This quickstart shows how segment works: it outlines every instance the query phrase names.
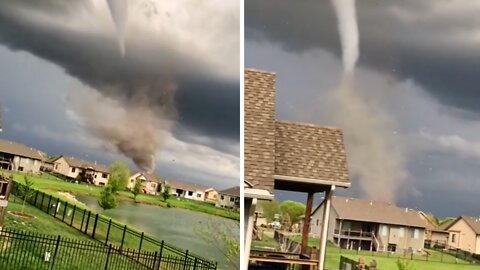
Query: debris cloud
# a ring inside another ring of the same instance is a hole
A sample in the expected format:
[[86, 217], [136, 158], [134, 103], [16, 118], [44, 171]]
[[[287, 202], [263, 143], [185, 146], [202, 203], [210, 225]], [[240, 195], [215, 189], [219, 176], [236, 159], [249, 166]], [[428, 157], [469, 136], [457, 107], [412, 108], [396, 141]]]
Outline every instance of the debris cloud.
[[354, 73], [359, 54], [359, 37], [355, 6], [355, 0], [331, 0], [337, 16], [342, 53], [344, 72], [338, 88], [333, 93], [333, 98], [336, 106], [334, 111], [336, 123], [343, 129], [346, 139], [349, 168], [353, 179], [357, 179], [364, 194], [372, 199], [395, 202], [398, 192], [407, 179], [404, 156], [398, 146], [394, 136], [394, 127], [387, 117], [384, 109], [377, 103], [366, 99], [356, 87]]

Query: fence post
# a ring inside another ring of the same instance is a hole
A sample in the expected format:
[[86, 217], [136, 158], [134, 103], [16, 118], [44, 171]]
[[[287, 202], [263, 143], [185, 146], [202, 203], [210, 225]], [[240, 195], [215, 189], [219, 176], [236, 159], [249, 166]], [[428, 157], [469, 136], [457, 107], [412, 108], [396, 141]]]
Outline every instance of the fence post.
[[85, 226], [85, 234], [89, 235], [88, 234], [88, 227], [91, 214], [91, 211], [89, 211], [88, 214]]
[[108, 269], [109, 261], [111, 253], [112, 246], [110, 243], [109, 247], [106, 261], [105, 268], [103, 269], [107, 270]]
[[74, 217], [76, 210], [76, 205], [74, 205], [72, 212], [71, 223], [70, 221], [70, 226], [73, 226]]
[[185, 254], [184, 265], [183, 269], [186, 270], [187, 268], [187, 264], [188, 254], [188, 250], [186, 250]]
[[441, 251], [441, 261], [443, 264], [443, 255], [444, 251], [442, 249]]
[[66, 201], [65, 200], [64, 210], [62, 218], [62, 222], [64, 222], [66, 211], [68, 206], [68, 202]]
[[94, 225], [92, 233], [92, 238], [95, 239], [95, 235], [98, 219], [98, 214], [96, 214], [95, 217]]
[[34, 202], [34, 206], [36, 207], [38, 195], [39, 191], [37, 189], [36, 192]]
[[217, 270], [218, 264], [218, 262], [215, 263], [215, 268], [213, 269]]
[[54, 253], [52, 260], [52, 262], [51, 269], [54, 269], [54, 267], [56, 256], [57, 254], [60, 241], [60, 235], [58, 235], [57, 238], [56, 245]]
[[141, 250], [142, 245], [144, 236], [144, 232], [142, 232], [141, 235], [139, 246], [139, 250]]
[[51, 214], [48, 212], [50, 212], [50, 208], [52, 196], [50, 194], [49, 196], [49, 200], [47, 208], [47, 214]]
[[109, 244], [108, 243], [108, 242], [110, 231], [112, 221], [110, 218], [108, 225], [107, 233], [106, 236], [105, 245]]
[[197, 257], [195, 257], [194, 261], [193, 270], [195, 270], [197, 265]]
[[159, 255], [159, 259], [158, 266], [157, 270], [160, 269], [161, 262], [162, 258], [163, 249], [164, 245], [164, 240], [162, 240], [161, 243]]
[[154, 258], [153, 262], [152, 269], [155, 269], [156, 265], [157, 256], [158, 254], [156, 250], [154, 253]]
[[127, 227], [125, 224], [124, 227], [122, 237], [120, 249], [120, 251], [123, 247], [124, 241]]
[[41, 204], [39, 209], [42, 210], [43, 206], [44, 199], [45, 195], [46, 194], [42, 192], [42, 195]]

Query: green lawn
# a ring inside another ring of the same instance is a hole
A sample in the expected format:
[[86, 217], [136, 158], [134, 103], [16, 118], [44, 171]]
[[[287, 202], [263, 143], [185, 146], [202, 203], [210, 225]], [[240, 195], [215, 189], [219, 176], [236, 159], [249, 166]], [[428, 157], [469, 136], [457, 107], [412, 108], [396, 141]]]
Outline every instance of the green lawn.
[[[154, 205], [162, 207], [166, 207], [168, 206], [186, 209], [223, 217], [236, 220], [240, 220], [240, 215], [238, 211], [232, 211], [216, 207], [210, 203], [194, 201], [194, 200], [171, 198], [165, 202], [158, 196], [141, 194], [137, 196], [137, 202], [141, 203]], [[96, 186], [83, 184], [78, 184], [67, 182], [52, 175], [44, 173], [42, 176], [27, 176], [34, 181], [34, 187], [52, 195], [58, 196], [59, 195], [54, 193], [60, 191], [76, 194], [80, 194], [94, 196], [99, 196], [103, 188]], [[128, 200], [133, 201], [134, 197], [132, 193], [128, 191], [120, 191], [117, 197], [121, 200]], [[13, 173], [4, 171], [2, 172], [8, 175], [12, 175], [15, 181], [22, 183], [24, 183], [24, 174], [18, 173]]]
[[[36, 232], [44, 234], [53, 234], [80, 240], [92, 240], [91, 238], [83, 234], [77, 230], [57, 220], [25, 202], [24, 213], [34, 216], [34, 218], [28, 218], [16, 217], [8, 213], [5, 216], [5, 220], [4, 227], [8, 229], [12, 229], [32, 232]], [[12, 195], [10, 198], [7, 210], [12, 211], [21, 212], [22, 208], [22, 201], [18, 198]]]
[[[402, 254], [390, 255], [386, 253], [374, 253], [366, 251], [341, 250], [332, 243], [327, 241], [327, 248], [325, 264], [325, 269], [332, 270], [339, 269], [340, 257], [343, 256], [351, 259], [357, 262], [360, 257], [364, 258], [368, 265], [371, 260], [375, 259], [379, 270], [397, 270], [397, 259], [404, 260], [411, 262], [414, 266], [416, 270], [452, 270], [457, 269], [461, 270], [480, 269], [480, 265], [472, 265], [468, 262], [460, 259], [456, 260], [454, 256], [434, 250], [428, 250], [429, 255], [427, 260], [426, 256], [414, 255], [411, 261], [410, 257], [404, 258]], [[280, 248], [273, 238], [264, 236], [261, 241], [252, 241], [252, 248], [257, 249], [262, 249], [262, 247], [274, 247], [278, 252]], [[308, 245], [312, 247], [319, 247], [319, 238], [309, 238]], [[296, 242], [301, 242], [301, 236], [297, 235], [292, 237]]]

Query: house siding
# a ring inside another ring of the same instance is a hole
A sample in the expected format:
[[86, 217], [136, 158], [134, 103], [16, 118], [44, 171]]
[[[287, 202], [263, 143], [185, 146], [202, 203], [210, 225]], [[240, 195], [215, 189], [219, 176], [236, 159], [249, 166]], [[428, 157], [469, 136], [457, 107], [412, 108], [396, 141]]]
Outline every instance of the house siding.
[[53, 171], [57, 173], [61, 174], [65, 176], [73, 179], [77, 178], [77, 177], [81, 171], [81, 169], [76, 167], [74, 172], [72, 172], [72, 168], [68, 163], [63, 157], [59, 158], [60, 159], [55, 160], [56, 166], [55, 165]]
[[[454, 248], [458, 248], [462, 250], [471, 252], [475, 252], [477, 247], [476, 243], [477, 235], [473, 230], [463, 219], [459, 219], [456, 223], [450, 226], [449, 231], [448, 246]], [[454, 240], [453, 235], [456, 235]]]
[[[237, 209], [239, 205], [239, 197], [237, 196], [232, 196], [224, 194], [219, 194], [217, 204], [216, 202], [216, 207], [226, 208]], [[233, 201], [230, 200], [233, 199]]]
[[[14, 170], [23, 172], [28, 173], [38, 174], [40, 172], [41, 162], [40, 160], [24, 157], [18, 156], [14, 156], [13, 160], [13, 164]], [[19, 169], [22, 168], [22, 170]]]

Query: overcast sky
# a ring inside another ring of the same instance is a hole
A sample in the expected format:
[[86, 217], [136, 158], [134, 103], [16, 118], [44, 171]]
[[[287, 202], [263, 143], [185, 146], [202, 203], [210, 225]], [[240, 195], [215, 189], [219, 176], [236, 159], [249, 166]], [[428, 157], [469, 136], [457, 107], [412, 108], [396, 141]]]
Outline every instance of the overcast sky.
[[[360, 37], [360, 56], [355, 75], [357, 90], [366, 100], [380, 104], [381, 112], [389, 122], [394, 145], [402, 150], [407, 178], [397, 196], [397, 205], [424, 210], [442, 217], [464, 215], [480, 216], [477, 200], [480, 189], [480, 94], [479, 90], [480, 78], [480, 1], [450, 1], [446, 0], [430, 1], [357, 1], [357, 13]], [[334, 125], [329, 97], [339, 83], [342, 71], [341, 53], [335, 14], [329, 1], [245, 0], [245, 66], [272, 71], [277, 73], [277, 118], [326, 125]], [[356, 197], [366, 197], [366, 192], [361, 189], [357, 179], [352, 177], [352, 189], [336, 193]], [[293, 198], [306, 202], [306, 195], [277, 193], [280, 199]], [[353, 142], [347, 142], [347, 152], [355, 147], [349, 147]]]
[[[108, 164], [117, 159], [126, 160], [134, 171], [139, 169], [132, 160], [133, 155], [141, 163], [143, 156], [149, 157], [150, 150], [155, 155], [156, 173], [162, 177], [195, 182], [224, 189], [238, 184], [239, 174], [239, 14], [239, 1], [209, 0], [200, 2], [193, 0], [172, 1], [160, 0], [128, 1], [127, 19], [124, 34], [124, 42], [119, 38], [121, 33], [114, 23], [106, 1], [7, 0], [0, 3], [0, 101], [3, 115], [4, 131], [0, 137], [26, 144], [53, 155], [63, 154]], [[125, 52], [123, 57], [118, 43], [124, 44]]]

